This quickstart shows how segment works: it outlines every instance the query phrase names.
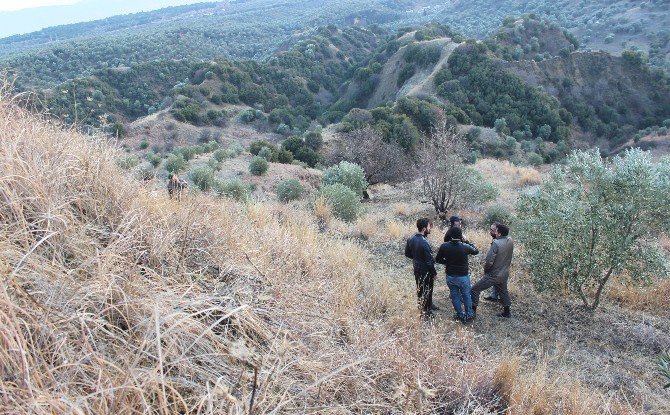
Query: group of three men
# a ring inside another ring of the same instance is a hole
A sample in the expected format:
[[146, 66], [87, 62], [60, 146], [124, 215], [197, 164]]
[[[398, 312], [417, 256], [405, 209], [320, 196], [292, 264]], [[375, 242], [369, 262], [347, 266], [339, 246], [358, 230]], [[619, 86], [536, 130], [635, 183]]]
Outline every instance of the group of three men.
[[468, 255], [477, 255], [480, 251], [463, 236], [460, 217], [452, 216], [450, 220], [450, 226], [438, 251], [437, 256], [433, 257], [432, 249], [426, 238], [432, 231], [432, 223], [428, 218], [421, 218], [416, 222], [418, 233], [406, 241], [405, 256], [413, 260], [414, 273], [420, 310], [423, 316], [429, 317], [436, 308], [433, 304], [432, 299], [434, 282], [437, 278], [435, 263], [445, 264], [446, 281], [450, 291], [450, 297], [456, 313], [455, 317], [465, 324], [475, 318], [481, 292], [493, 286], [493, 294], [486, 299], [497, 301], [499, 297], [505, 309], [497, 316], [511, 318], [510, 306], [511, 302], [507, 286], [513, 251], [513, 242], [509, 235], [509, 227], [500, 223], [495, 223], [490, 226], [490, 233], [493, 239], [484, 263], [484, 277], [471, 287], [468, 259]]

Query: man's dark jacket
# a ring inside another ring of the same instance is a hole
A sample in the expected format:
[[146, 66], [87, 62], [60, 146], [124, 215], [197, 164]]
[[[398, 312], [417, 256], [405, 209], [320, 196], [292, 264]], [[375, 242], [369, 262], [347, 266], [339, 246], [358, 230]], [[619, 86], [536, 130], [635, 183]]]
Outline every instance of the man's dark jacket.
[[469, 275], [468, 255], [477, 255], [479, 252], [475, 246], [469, 243], [466, 243], [456, 239], [453, 239], [448, 242], [443, 243], [439, 249], [435, 261], [446, 266], [446, 275], [459, 277]]
[[437, 275], [434, 259], [430, 245], [423, 234], [418, 233], [407, 240], [405, 251], [405, 256], [413, 260], [414, 272], [416, 274], [427, 274], [431, 276]]

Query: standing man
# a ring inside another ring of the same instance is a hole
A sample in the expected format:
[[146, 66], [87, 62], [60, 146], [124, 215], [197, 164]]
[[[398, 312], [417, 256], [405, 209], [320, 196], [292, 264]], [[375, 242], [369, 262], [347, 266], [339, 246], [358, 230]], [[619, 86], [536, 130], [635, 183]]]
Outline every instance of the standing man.
[[[482, 298], [486, 301], [493, 302], [498, 302], [500, 301], [500, 297], [497, 292], [495, 286], [492, 286], [489, 291], [491, 291], [489, 295]], [[490, 235], [492, 238], [491, 247], [496, 239], [497, 235], [495, 231], [495, 227], [491, 224], [490, 231]]]
[[[444, 242], [449, 242], [452, 238], [451, 233], [453, 228], [461, 228], [462, 230], [462, 218], [456, 215], [449, 217], [449, 227], [444, 237]], [[461, 241], [467, 242], [467, 240], [464, 236]]]
[[405, 251], [405, 256], [413, 260], [413, 267], [416, 284], [419, 307], [422, 315], [427, 317], [431, 315], [432, 298], [434, 281], [437, 277], [434, 260], [431, 248], [426, 238], [430, 233], [432, 228], [432, 223], [426, 218], [420, 218], [416, 224], [418, 233], [407, 240]]
[[460, 227], [453, 227], [451, 233], [451, 240], [442, 244], [439, 249], [436, 258], [436, 262], [445, 265], [446, 277], [446, 281], [450, 291], [450, 296], [454, 309], [456, 313], [455, 317], [465, 324], [474, 318], [471, 299], [471, 289], [470, 276], [468, 262], [468, 255], [477, 255], [478, 251], [476, 247], [470, 243], [462, 241], [462, 231]]
[[503, 313], [498, 314], [498, 316], [507, 318], [511, 317], [510, 307], [511, 301], [508, 290], [508, 282], [511, 262], [513, 254], [513, 241], [508, 235], [510, 230], [506, 225], [498, 223], [491, 224], [491, 233], [495, 234], [495, 238], [490, 248], [485, 260], [484, 269], [485, 274], [483, 278], [474, 285], [471, 290], [472, 296], [473, 311], [476, 313], [480, 293], [490, 287], [495, 287], [497, 292], [500, 297], [504, 307]]

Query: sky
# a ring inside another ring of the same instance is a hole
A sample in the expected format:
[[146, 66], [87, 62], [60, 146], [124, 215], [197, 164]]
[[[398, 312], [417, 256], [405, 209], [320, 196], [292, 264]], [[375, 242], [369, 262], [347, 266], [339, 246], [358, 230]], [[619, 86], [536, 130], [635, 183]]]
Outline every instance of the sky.
[[38, 7], [45, 6], [60, 5], [64, 5], [73, 4], [80, 0], [0, 0], [0, 11], [10, 11], [22, 9]]

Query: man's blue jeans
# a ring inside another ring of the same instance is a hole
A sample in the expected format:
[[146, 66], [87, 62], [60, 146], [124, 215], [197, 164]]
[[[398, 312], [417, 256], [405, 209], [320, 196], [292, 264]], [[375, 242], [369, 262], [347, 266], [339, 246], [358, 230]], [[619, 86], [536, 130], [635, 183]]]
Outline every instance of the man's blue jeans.
[[472, 308], [470, 275], [462, 276], [454, 276], [446, 275], [446, 281], [450, 291], [450, 297], [454, 308], [457, 314], [461, 318], [472, 318], [474, 314]]

